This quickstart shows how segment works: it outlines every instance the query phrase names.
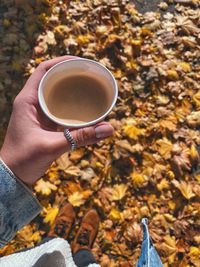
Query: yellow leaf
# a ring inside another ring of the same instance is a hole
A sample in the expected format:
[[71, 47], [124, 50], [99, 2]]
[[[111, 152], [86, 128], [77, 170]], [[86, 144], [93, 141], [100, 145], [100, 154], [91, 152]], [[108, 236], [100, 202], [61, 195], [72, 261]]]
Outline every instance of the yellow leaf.
[[129, 61], [127, 61], [126, 64], [127, 71], [128, 70], [133, 72], [137, 72], [138, 71], [138, 67], [139, 67], [137, 63], [133, 60]]
[[137, 187], [142, 187], [144, 184], [146, 180], [145, 178], [146, 178], [144, 175], [139, 173], [135, 171], [134, 170], [131, 174], [132, 181], [134, 186]]
[[8, 27], [12, 24], [11, 23], [8, 19], [4, 19], [3, 22], [3, 26], [7, 28]]
[[40, 242], [41, 240], [41, 236], [40, 231], [37, 231], [33, 233], [31, 237], [31, 240], [35, 242]]
[[83, 45], [89, 43], [91, 39], [92, 36], [88, 34], [84, 34], [86, 35], [78, 35], [76, 40], [77, 40], [78, 43]]
[[43, 195], [48, 195], [46, 196], [50, 195], [51, 191], [53, 190], [57, 190], [57, 187], [53, 184], [48, 181], [44, 181], [43, 179], [40, 179], [36, 184], [35, 188], [36, 192], [41, 193]]
[[175, 131], [176, 129], [176, 123], [175, 125], [172, 121], [168, 120], [161, 120], [160, 122], [159, 120], [159, 125], [162, 126], [162, 127], [167, 129], [171, 131]]
[[78, 206], [77, 207], [83, 204], [87, 198], [91, 195], [91, 191], [89, 190], [85, 190], [87, 191], [79, 192], [75, 192], [68, 197], [68, 201], [74, 206]]
[[192, 191], [192, 185], [190, 183], [186, 183], [185, 181], [178, 182], [180, 181], [174, 180], [173, 183], [180, 191], [183, 196], [187, 199], [189, 200], [191, 198], [195, 196], [195, 195]]
[[168, 200], [168, 205], [171, 210], [174, 210], [176, 206], [176, 203], [174, 201], [170, 200], [169, 202]]
[[165, 136], [164, 138], [157, 141], [156, 143], [158, 151], [163, 158], [165, 159], [169, 159], [171, 156], [171, 152], [173, 145]]
[[185, 62], [180, 62], [179, 64], [178, 62], [178, 67], [179, 67], [185, 72], [191, 72], [191, 67], [189, 63]]
[[122, 217], [121, 213], [120, 212], [120, 211], [115, 208], [112, 208], [109, 214], [109, 217], [113, 220], [120, 220]]
[[200, 249], [194, 246], [192, 246], [191, 245], [190, 250], [188, 255], [193, 259], [196, 260], [200, 259]]
[[61, 35], [62, 37], [65, 33], [65, 37], [67, 32], [68, 33], [70, 30], [70, 28], [68, 26], [64, 25], [59, 25], [54, 28], [55, 33], [57, 33]]
[[145, 131], [144, 129], [137, 128], [136, 126], [132, 125], [127, 125], [123, 127], [124, 133], [129, 137], [132, 139], [137, 140], [140, 135], [144, 135]]
[[190, 149], [190, 156], [191, 160], [195, 163], [198, 163], [199, 161], [199, 154], [197, 150], [195, 145], [192, 144], [191, 148]]
[[195, 177], [199, 183], [200, 181], [200, 174], [196, 175]]
[[174, 172], [170, 170], [170, 171], [167, 172], [167, 177], [171, 180], [172, 180], [176, 177], [175, 176]]
[[176, 70], [168, 70], [167, 73], [167, 77], [172, 80], [176, 80], [180, 77], [179, 76]]
[[112, 196], [112, 200], [121, 200], [125, 195], [128, 188], [127, 185], [121, 184], [119, 185], [115, 185], [113, 188]]
[[133, 46], [141, 46], [142, 45], [142, 41], [140, 40], [132, 40], [131, 43]]
[[157, 184], [157, 187], [159, 191], [162, 191], [164, 189], [168, 189], [169, 187], [169, 183], [165, 178], [163, 179], [162, 179], [160, 183]]
[[174, 253], [176, 253], [176, 251], [177, 251], [175, 238], [168, 235], [164, 237], [164, 239], [165, 243], [162, 244], [162, 248], [166, 251], [168, 255], [170, 255]]
[[199, 107], [200, 107], [200, 90], [195, 94], [194, 94], [192, 98], [193, 98], [193, 102], [194, 101], [196, 106]]
[[53, 224], [58, 213], [59, 209], [56, 207], [54, 208], [49, 208], [47, 211], [47, 213], [44, 219], [45, 224], [46, 223], [49, 223], [51, 225]]

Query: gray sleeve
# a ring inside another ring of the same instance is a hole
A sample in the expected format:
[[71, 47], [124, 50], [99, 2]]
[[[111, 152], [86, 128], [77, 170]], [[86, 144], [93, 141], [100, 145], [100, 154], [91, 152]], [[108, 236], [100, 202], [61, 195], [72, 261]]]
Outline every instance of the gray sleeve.
[[30, 189], [26, 186], [18, 179], [0, 158], [0, 247], [2, 247], [7, 243], [15, 236], [16, 232], [24, 226], [24, 225], [29, 223], [32, 219], [38, 215], [41, 210], [41, 207], [38, 201], [33, 194]]

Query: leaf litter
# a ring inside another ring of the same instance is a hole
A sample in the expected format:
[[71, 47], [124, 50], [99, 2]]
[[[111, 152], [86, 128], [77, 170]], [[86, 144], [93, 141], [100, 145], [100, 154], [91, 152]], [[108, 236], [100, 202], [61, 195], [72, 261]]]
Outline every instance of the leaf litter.
[[[0, 250], [1, 255], [7, 255], [17, 250], [36, 245], [45, 237], [58, 212], [62, 201], [67, 200], [75, 206], [79, 223], [85, 211], [92, 207], [96, 208], [101, 217], [100, 229], [93, 250], [102, 267], [135, 266], [140, 252], [142, 236], [140, 222], [143, 217], [149, 218], [151, 235], [165, 266], [200, 266], [200, 216], [200, 185], [199, 160], [200, 138], [199, 132], [200, 122], [200, 60], [200, 5], [198, 0], [188, 0], [164, 1], [158, 6], [165, 11], [171, 3], [175, 3], [175, 13], [166, 12], [163, 16], [158, 12], [147, 12], [143, 15], [138, 12], [133, 4], [128, 1], [98, 1], [66, 1], [44, 0], [31, 1], [17, 0], [13, 1], [9, 0], [1, 3], [5, 11], [1, 19], [2, 25], [0, 32], [2, 39], [0, 63], [0, 100], [1, 130], [0, 134], [2, 143], [11, 108], [11, 103], [25, 80], [42, 61], [61, 55], [71, 54], [99, 61], [112, 71], [119, 85], [119, 95], [117, 105], [107, 118], [115, 129], [115, 135], [97, 144], [66, 153], [56, 161], [34, 187], [35, 193], [44, 208], [41, 214], [31, 223], [23, 228], [11, 242]], [[21, 76], [21, 82], [16, 82], [17, 76]]]

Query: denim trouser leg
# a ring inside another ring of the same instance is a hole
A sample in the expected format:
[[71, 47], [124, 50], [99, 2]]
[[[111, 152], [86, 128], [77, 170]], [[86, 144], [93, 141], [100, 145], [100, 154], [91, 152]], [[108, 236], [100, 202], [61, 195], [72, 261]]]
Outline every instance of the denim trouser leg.
[[147, 223], [148, 223], [147, 219], [143, 218], [145, 219], [142, 219], [143, 231], [144, 234], [143, 241], [141, 249], [141, 253], [137, 264], [137, 267], [161, 267], [163, 266], [160, 258], [156, 250], [153, 245], [149, 232]]
[[94, 257], [94, 256], [90, 250], [84, 249], [82, 249], [80, 250], [73, 255], [73, 257], [74, 261], [77, 266], [78, 267], [84, 267], [88, 266], [88, 265], [93, 263], [97, 263]]

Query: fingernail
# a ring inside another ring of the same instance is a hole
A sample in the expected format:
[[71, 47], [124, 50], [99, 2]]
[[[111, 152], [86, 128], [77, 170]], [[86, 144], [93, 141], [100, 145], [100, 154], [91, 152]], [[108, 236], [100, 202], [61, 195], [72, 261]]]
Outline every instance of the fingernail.
[[95, 133], [97, 138], [105, 138], [113, 134], [114, 129], [113, 128], [111, 125], [100, 125], [95, 128]]

